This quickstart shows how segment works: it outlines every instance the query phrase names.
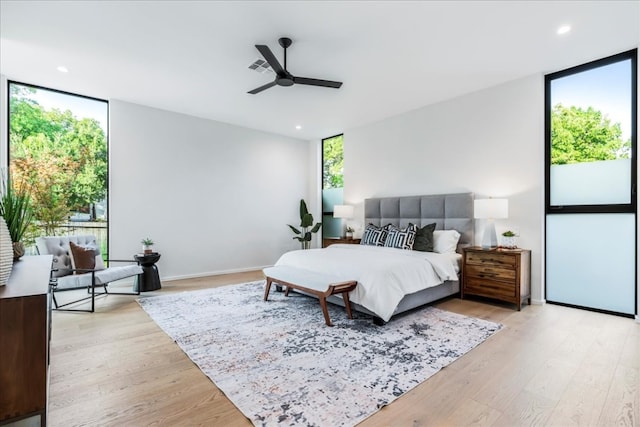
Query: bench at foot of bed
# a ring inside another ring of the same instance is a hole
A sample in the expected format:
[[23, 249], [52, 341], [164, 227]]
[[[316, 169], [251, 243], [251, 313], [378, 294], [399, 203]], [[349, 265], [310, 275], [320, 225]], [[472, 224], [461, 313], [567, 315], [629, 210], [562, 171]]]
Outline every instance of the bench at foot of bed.
[[331, 295], [338, 294], [342, 294], [348, 318], [352, 320], [352, 315], [349, 298], [349, 292], [353, 290], [357, 285], [357, 281], [353, 280], [347, 281], [336, 281], [335, 277], [298, 268], [286, 266], [276, 266], [263, 269], [263, 272], [266, 278], [266, 284], [264, 297], [264, 301], [267, 301], [272, 282], [286, 287], [286, 295], [287, 297], [290, 289], [296, 289], [316, 296], [319, 300], [325, 320], [326, 326], [332, 326], [328, 312], [326, 298]]

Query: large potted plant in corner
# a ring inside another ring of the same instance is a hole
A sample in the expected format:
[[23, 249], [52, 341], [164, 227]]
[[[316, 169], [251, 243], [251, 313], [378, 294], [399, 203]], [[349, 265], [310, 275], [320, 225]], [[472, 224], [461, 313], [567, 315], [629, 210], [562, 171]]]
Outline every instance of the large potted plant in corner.
[[[313, 224], [314, 220], [312, 214], [309, 213], [305, 202], [302, 198], [300, 201], [300, 230], [289, 224], [287, 224], [296, 235], [292, 238], [301, 242], [301, 249], [309, 249], [312, 238], [312, 233], [317, 233], [322, 224], [320, 223]], [[310, 230], [309, 227], [313, 227]]]
[[4, 218], [11, 238], [14, 258], [16, 261], [25, 254], [25, 247], [23, 239], [25, 233], [31, 224], [34, 218], [33, 211], [31, 205], [31, 198], [24, 185], [20, 185], [17, 189], [7, 183], [3, 178], [0, 183], [0, 216]]

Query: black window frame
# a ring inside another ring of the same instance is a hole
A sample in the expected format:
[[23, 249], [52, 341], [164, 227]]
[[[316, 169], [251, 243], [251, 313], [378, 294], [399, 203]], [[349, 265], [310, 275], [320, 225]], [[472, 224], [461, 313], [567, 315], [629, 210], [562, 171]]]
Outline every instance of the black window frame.
[[109, 220], [111, 194], [110, 183], [110, 172], [111, 168], [110, 151], [110, 109], [108, 100], [75, 93], [28, 83], [7, 79], [6, 91], [6, 125], [6, 163], [7, 173], [10, 174], [11, 154], [11, 145], [10, 136], [11, 128], [10, 123], [11, 111], [10, 102], [11, 92], [10, 90], [11, 84], [15, 84], [40, 90], [45, 90], [61, 94], [85, 99], [105, 103], [107, 107], [107, 121], [106, 144], [107, 166], [106, 182], [107, 186], [107, 211], [106, 232], [107, 240], [106, 244], [107, 256], [110, 252], [110, 218]]
[[[545, 214], [597, 213], [637, 213], [637, 190], [636, 186], [637, 180], [637, 49], [627, 51], [560, 71], [545, 75], [545, 186]], [[631, 60], [631, 169], [630, 202], [623, 204], [583, 205], [551, 205], [551, 179], [550, 175], [551, 167], [551, 112], [553, 107], [551, 103], [551, 84], [553, 80], [565, 77], [626, 60]]]

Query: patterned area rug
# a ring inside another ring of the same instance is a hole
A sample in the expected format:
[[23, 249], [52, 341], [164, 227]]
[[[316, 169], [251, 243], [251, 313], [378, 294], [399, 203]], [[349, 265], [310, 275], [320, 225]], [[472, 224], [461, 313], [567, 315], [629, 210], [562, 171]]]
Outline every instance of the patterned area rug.
[[329, 311], [334, 327], [326, 327], [317, 299], [293, 293], [288, 297], [272, 288], [268, 303], [263, 301], [264, 281], [140, 299], [139, 303], [151, 317], [254, 424], [261, 426], [353, 426], [428, 378], [497, 332], [502, 325], [444, 311], [430, 307], [401, 316], [380, 327], [373, 325], [371, 318], [354, 312], [354, 320], [347, 319], [344, 308], [330, 304]]

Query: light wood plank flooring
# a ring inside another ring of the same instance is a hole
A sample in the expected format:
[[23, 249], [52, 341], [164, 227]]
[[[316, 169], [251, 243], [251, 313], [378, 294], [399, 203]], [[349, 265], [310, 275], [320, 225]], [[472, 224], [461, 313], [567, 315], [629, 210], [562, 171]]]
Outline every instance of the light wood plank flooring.
[[[438, 304], [442, 309], [504, 323], [504, 329], [490, 339], [365, 421], [359, 426], [546, 426], [640, 426], [640, 324], [628, 319], [551, 305], [525, 306], [520, 313], [505, 305], [457, 299], [450, 299]], [[142, 426], [155, 425], [178, 426], [251, 426], [250, 422], [154, 323], [131, 297], [113, 295], [100, 300], [95, 314], [54, 312], [51, 348], [49, 426]], [[153, 295], [225, 285], [261, 279], [260, 271], [164, 283], [162, 290], [144, 294]]]

